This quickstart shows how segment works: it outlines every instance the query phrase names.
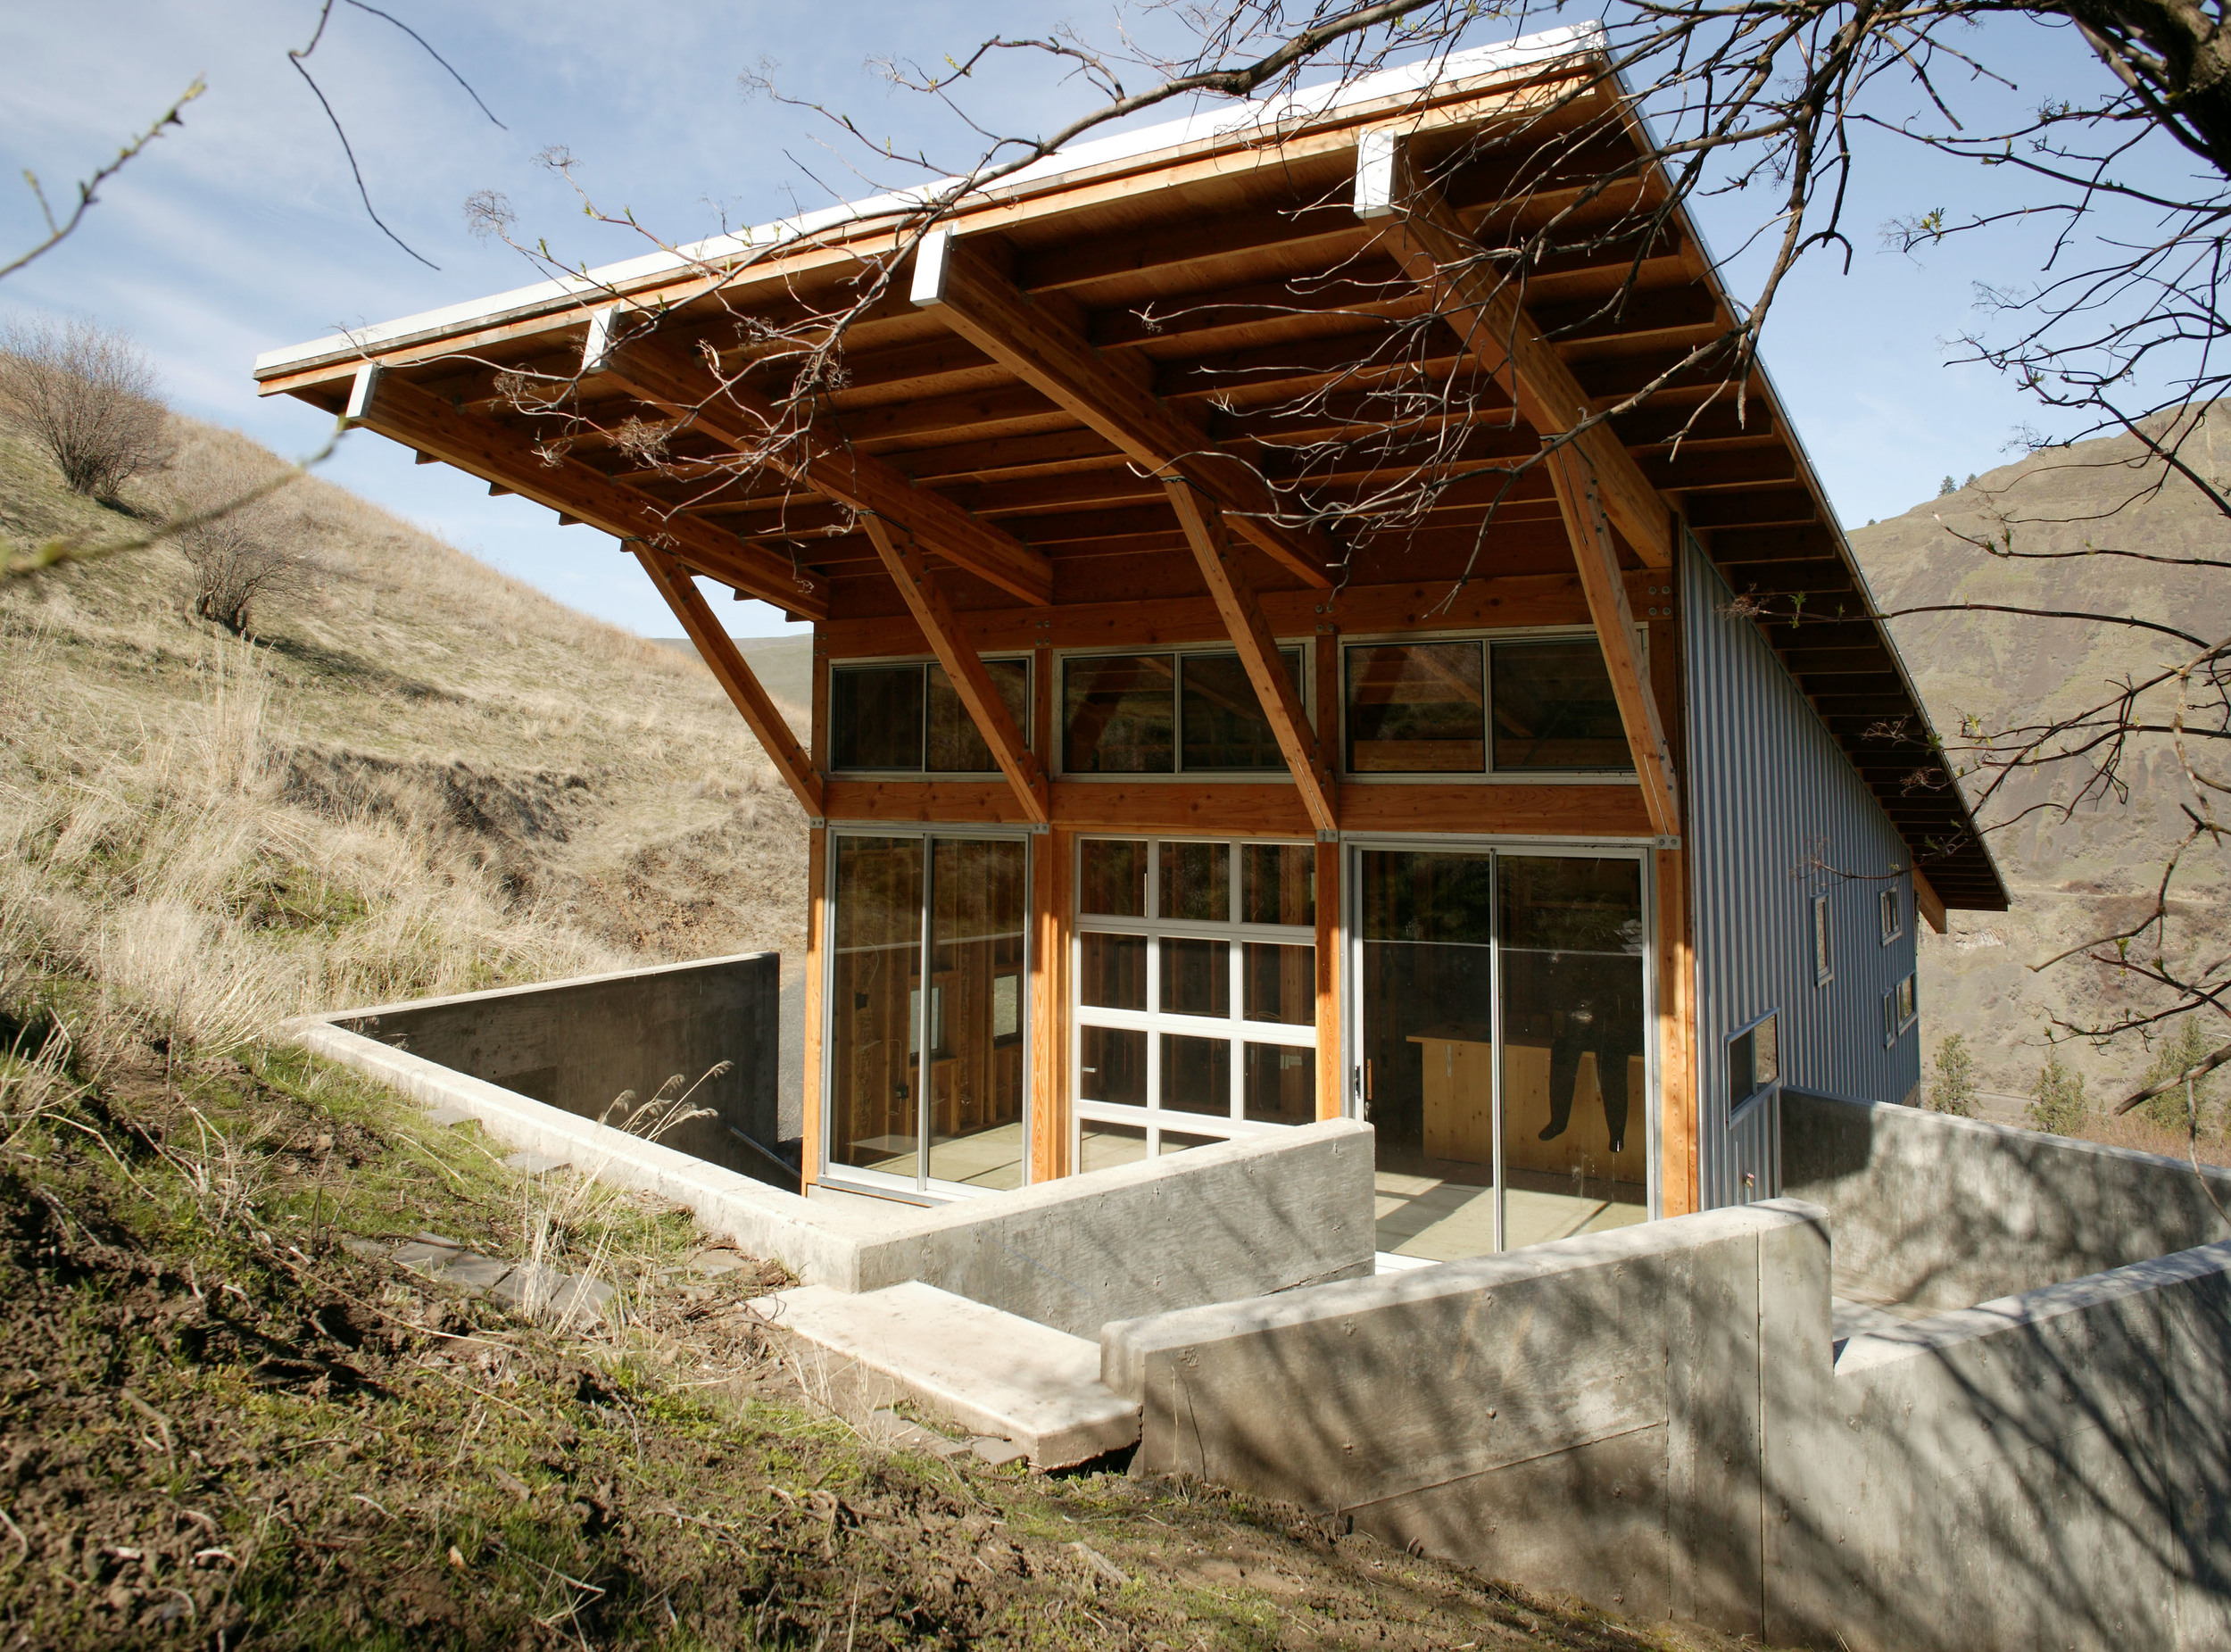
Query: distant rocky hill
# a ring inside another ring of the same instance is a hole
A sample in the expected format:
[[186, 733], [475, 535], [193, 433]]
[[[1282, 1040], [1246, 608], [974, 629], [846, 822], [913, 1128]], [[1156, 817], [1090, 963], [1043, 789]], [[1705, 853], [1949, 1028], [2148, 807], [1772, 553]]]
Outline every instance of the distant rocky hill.
[[[2178, 568], [2078, 552], [2106, 548], [2231, 560], [2231, 529], [2197, 488], [2149, 463], [2135, 438], [2114, 438], [2025, 458], [1897, 517], [1853, 531], [1850, 538], [1885, 612], [1962, 601], [2101, 612], [2163, 621], [2212, 639], [2231, 632], [2231, 569]], [[2079, 963], [2033, 968], [2062, 948], [2127, 922], [2186, 826], [2179, 803], [2190, 794], [2168, 740], [2146, 739], [2124, 770], [2128, 796], [2087, 802], [2065, 820], [2053, 805], [2076, 794], [2078, 773], [2039, 774], [2006, 787], [1984, 812], [1994, 850], [2014, 899], [2009, 914], [1955, 914], [1948, 937], [1922, 936], [1920, 982], [1928, 1047], [1960, 1030], [1977, 1050], [1985, 1088], [2026, 1093], [2042, 1061], [2048, 1012], [2095, 1018], [2123, 1000], [2108, 971]], [[1986, 731], [2068, 713], [2111, 693], [2114, 681], [2170, 662], [2179, 645], [2124, 629], [1984, 612], [1894, 617], [1891, 627], [1940, 733], [1953, 740], [1967, 717]], [[2210, 853], [2182, 913], [2194, 944], [2221, 954], [2231, 920], [2208, 892], [2225, 892], [2224, 856]], [[2219, 487], [2231, 481], [2231, 403], [2219, 403], [2184, 449], [2185, 458]], [[2069, 1054], [2098, 1092], [2117, 1088], [2148, 1065], [2147, 1052], [2130, 1045]], [[2062, 552], [2055, 560], [1996, 558], [1960, 537], [1996, 542], [2010, 530], [2016, 552]]]

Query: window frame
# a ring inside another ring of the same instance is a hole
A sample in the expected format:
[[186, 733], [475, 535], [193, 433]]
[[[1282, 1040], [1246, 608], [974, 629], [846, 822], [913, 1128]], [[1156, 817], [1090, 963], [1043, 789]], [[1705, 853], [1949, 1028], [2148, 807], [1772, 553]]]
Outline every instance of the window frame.
[[[1148, 1158], [1159, 1157], [1163, 1133], [1223, 1141], [1298, 1127], [1245, 1117], [1245, 1044], [1307, 1049], [1321, 1058], [1316, 1015], [1301, 1023], [1248, 1020], [1245, 1015], [1244, 946], [1248, 942], [1311, 947], [1313, 984], [1323, 961], [1315, 958], [1318, 925], [1296, 926], [1163, 917], [1159, 913], [1163, 845], [1176, 843], [1216, 843], [1229, 849], [1230, 911], [1240, 911], [1242, 851], [1250, 846], [1315, 850], [1315, 841], [1273, 836], [1228, 838], [1190, 834], [1099, 831], [1078, 833], [1070, 847], [1072, 919], [1066, 1009], [1069, 1022], [1067, 1050], [1072, 1163], [1082, 1163], [1082, 1130], [1087, 1122], [1146, 1128]], [[1225, 1040], [1231, 1046], [1228, 1111], [1221, 1116], [1167, 1108], [1161, 1103], [1161, 1035], [1165, 1034]], [[1221, 940], [1228, 944], [1228, 1016], [1192, 1016], [1157, 1009], [1161, 994], [1162, 939]], [[1084, 1028], [1090, 1026], [1141, 1032], [1147, 1040], [1146, 1104], [1140, 1106], [1082, 1099], [1082, 1062]], [[1146, 914], [1139, 917], [1087, 913], [1082, 909], [1082, 856], [1089, 842], [1142, 843], [1148, 845]], [[1084, 936], [1091, 933], [1146, 938], [1146, 1009], [1118, 1009], [1082, 1003]], [[1324, 892], [1313, 889], [1313, 914]], [[1321, 1070], [1312, 1093], [1322, 1089]]]
[[1905, 932], [1905, 903], [1903, 889], [1895, 882], [1885, 886], [1879, 892], [1879, 903], [1881, 926], [1881, 945], [1889, 946], [1903, 937]]
[[1829, 895], [1825, 892], [1813, 894], [1811, 902], [1812, 942], [1816, 987], [1825, 987], [1832, 984], [1835, 978], [1833, 947], [1830, 931], [1830, 910]]
[[[1779, 1006], [1752, 1019], [1728, 1034], [1723, 1045], [1729, 1081], [1727, 1123], [1729, 1128], [1741, 1122], [1770, 1098], [1779, 1097], [1783, 1083], [1783, 1064], [1779, 1058]], [[1756, 1078], [1756, 1063], [1754, 1058], [1751, 1090], [1739, 1100], [1734, 1096], [1732, 1084], [1734, 1051], [1738, 1042], [1748, 1040], [1755, 1051], [1757, 1031], [1771, 1025], [1774, 1029], [1775, 1067], [1772, 1077], [1761, 1083]]]
[[1918, 971], [1909, 971], [1895, 981], [1883, 995], [1884, 1048], [1891, 1049], [1918, 1023]]
[[[1238, 657], [1239, 652], [1231, 643], [1212, 641], [1121, 647], [1095, 646], [1055, 650], [1050, 662], [1051, 748], [1041, 760], [1051, 777], [1084, 782], [1167, 784], [1212, 779], [1232, 784], [1292, 784], [1291, 771], [1283, 764], [1258, 768], [1188, 768], [1184, 764], [1183, 656]], [[1172, 677], [1173, 769], [1166, 771], [1069, 770], [1066, 764], [1067, 747], [1066, 678], [1071, 660], [1135, 658], [1167, 654], [1179, 661]], [[1311, 731], [1316, 724], [1315, 650], [1309, 638], [1273, 638], [1281, 655], [1297, 654], [1299, 663], [1298, 691]], [[1095, 834], [1101, 836], [1123, 836], [1119, 834]]]
[[[1336, 638], [1337, 773], [1343, 784], [1640, 784], [1640, 775], [1631, 767], [1621, 769], [1496, 768], [1494, 753], [1492, 649], [1497, 643], [1515, 644], [1576, 640], [1584, 637], [1601, 642], [1593, 625], [1489, 627], [1451, 631], [1342, 634]], [[1351, 649], [1469, 642], [1481, 645], [1483, 768], [1478, 770], [1406, 773], [1354, 769], [1349, 766], [1348, 667]], [[1634, 625], [1638, 657], [1646, 677], [1649, 668], [1649, 635], [1646, 623]]]
[[[991, 766], [977, 771], [928, 768], [929, 668], [943, 670], [942, 663], [932, 653], [892, 656], [857, 656], [826, 661], [828, 682], [825, 698], [830, 725], [825, 733], [830, 760], [827, 771], [832, 776], [885, 780], [979, 780], [1001, 775], [995, 758]], [[838, 739], [834, 718], [836, 673], [845, 669], [898, 669], [910, 667], [921, 668], [923, 680], [922, 767], [914, 768], [841, 768], [833, 760]], [[986, 665], [1022, 663], [1024, 672], [1024, 716], [1020, 730], [1028, 750], [1037, 751], [1035, 659], [1031, 651], [1000, 650], [980, 656]]]

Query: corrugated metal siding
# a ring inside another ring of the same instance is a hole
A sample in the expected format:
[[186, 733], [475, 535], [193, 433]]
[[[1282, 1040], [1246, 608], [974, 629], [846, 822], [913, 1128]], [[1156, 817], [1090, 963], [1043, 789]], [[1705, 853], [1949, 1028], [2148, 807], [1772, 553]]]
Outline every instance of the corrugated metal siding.
[[[1683, 554], [1688, 775], [1686, 831], [1693, 889], [1701, 1198], [1706, 1208], [1779, 1195], [1779, 1109], [1762, 1104], [1730, 1128], [1727, 1073], [1729, 1036], [1771, 1009], [1778, 1012], [1783, 1083], [1812, 1092], [1865, 1100], [1905, 1100], [1920, 1078], [1919, 1022], [1886, 1047], [1882, 999], [1915, 965], [1915, 923], [1906, 845], [1752, 621], [1726, 612], [1733, 594], [1693, 541]], [[1828, 896], [1833, 980], [1816, 985], [1811, 926], [1814, 895]], [[1898, 940], [1883, 944], [1879, 897], [1893, 866], [1904, 923]]]

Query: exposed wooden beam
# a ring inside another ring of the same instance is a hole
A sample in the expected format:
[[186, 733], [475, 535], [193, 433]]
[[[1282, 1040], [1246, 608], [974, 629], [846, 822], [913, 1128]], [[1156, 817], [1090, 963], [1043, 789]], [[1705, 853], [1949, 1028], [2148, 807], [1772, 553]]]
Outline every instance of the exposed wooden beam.
[[1337, 779], [1321, 756], [1304, 707], [1247, 577], [1233, 558], [1224, 518], [1215, 503], [1201, 497], [1189, 481], [1166, 481], [1165, 490], [1210, 592], [1316, 830], [1323, 834], [1338, 831]]
[[808, 754], [695, 586], [688, 569], [671, 555], [657, 547], [637, 543], [633, 549], [701, 656], [812, 821], [825, 818], [824, 783]]
[[369, 362], [358, 370], [344, 418], [475, 475], [624, 540], [663, 545], [695, 568], [790, 612], [825, 618], [828, 612], [827, 591], [819, 585], [801, 590], [789, 561], [667, 507], [576, 460], [562, 457], [551, 465], [529, 438], [492, 420], [466, 414], [418, 386]]
[[1678, 837], [1680, 831], [1677, 785], [1670, 751], [1649, 682], [1638, 652], [1633, 616], [1596, 482], [1585, 458], [1572, 444], [1547, 449], [1543, 464], [1549, 470], [1633, 759], [1652, 829], [1663, 836]]
[[764, 454], [768, 464], [800, 486], [858, 511], [882, 516], [939, 555], [1027, 602], [1044, 606], [1051, 602], [1052, 572], [1046, 558], [999, 527], [983, 523], [933, 490], [916, 489], [898, 468], [809, 428], [799, 435], [782, 435], [779, 413], [770, 400], [740, 383], [725, 383], [684, 349], [646, 332], [627, 333], [628, 325], [650, 323], [605, 309], [593, 315], [584, 355], [584, 372], [608, 375], [636, 396], [683, 419], [739, 453]]
[[1027, 818], [1037, 825], [1050, 822], [1049, 782], [975, 650], [965, 639], [952, 610], [925, 565], [922, 551], [879, 518], [869, 516], [861, 524], [1021, 806]]
[[1268, 484], [1243, 461], [1214, 447], [1205, 432], [1166, 408], [1146, 388], [1099, 355], [1083, 337], [992, 269], [977, 251], [938, 228], [925, 235], [917, 250], [911, 295], [916, 306], [933, 311], [958, 334], [1156, 475], [1189, 479], [1230, 518], [1232, 527], [1308, 584], [1329, 590], [1328, 547], [1322, 533], [1280, 526], [1278, 501]]
[[1928, 923], [1934, 933], [1943, 936], [1946, 932], [1947, 923], [1945, 904], [1927, 876], [1917, 867], [1912, 873], [1916, 912]]
[[[1456, 213], [1432, 186], [1414, 176], [1406, 154], [1406, 129], [1381, 126], [1364, 133], [1357, 152], [1356, 212], [1366, 220], [1384, 220], [1384, 240], [1413, 280], [1432, 294], [1434, 304], [1477, 360], [1498, 380], [1529, 423], [1547, 440], [1566, 435], [1591, 413], [1591, 398], [1521, 304], [1512, 284], [1493, 271], [1481, 247], [1466, 234]], [[1639, 558], [1653, 569], [1671, 566], [1672, 513], [1609, 426], [1597, 423], [1573, 438], [1598, 478], [1606, 513]]]

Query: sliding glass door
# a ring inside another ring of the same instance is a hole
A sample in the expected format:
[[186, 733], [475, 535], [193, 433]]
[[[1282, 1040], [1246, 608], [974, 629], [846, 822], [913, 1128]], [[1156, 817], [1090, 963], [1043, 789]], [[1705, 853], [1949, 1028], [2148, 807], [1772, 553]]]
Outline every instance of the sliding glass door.
[[917, 1191], [1012, 1188], [1025, 1175], [1028, 845], [1021, 837], [833, 834], [826, 1060], [826, 1166], [865, 1186]]
[[1355, 851], [1351, 1000], [1358, 1030], [1352, 1092], [1377, 1135], [1379, 1249], [1426, 1260], [1454, 1259], [1642, 1220], [1648, 1209], [1647, 1005], [1642, 864], [1637, 857], [1392, 848]]

